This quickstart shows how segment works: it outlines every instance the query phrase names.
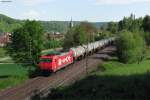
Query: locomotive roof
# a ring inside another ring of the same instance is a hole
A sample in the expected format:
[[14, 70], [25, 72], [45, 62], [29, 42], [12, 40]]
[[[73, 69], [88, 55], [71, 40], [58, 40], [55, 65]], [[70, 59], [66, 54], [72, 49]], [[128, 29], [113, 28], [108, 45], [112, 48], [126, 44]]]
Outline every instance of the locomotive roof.
[[53, 50], [55, 51], [52, 51], [47, 54], [46, 55], [46, 56], [59, 55], [62, 53], [59, 51]]

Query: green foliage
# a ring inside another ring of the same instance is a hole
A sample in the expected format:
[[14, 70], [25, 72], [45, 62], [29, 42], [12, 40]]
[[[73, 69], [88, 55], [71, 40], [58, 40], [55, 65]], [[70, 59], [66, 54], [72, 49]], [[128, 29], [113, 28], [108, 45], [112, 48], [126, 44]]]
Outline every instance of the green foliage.
[[73, 28], [69, 30], [68, 31], [65, 35], [63, 46], [64, 50], [65, 49], [69, 48], [75, 45], [74, 42], [74, 29]]
[[39, 23], [35, 21], [26, 21], [24, 25], [23, 26], [23, 27], [16, 29], [12, 35], [12, 41], [8, 46], [8, 50], [10, 55], [14, 60], [15, 62], [22, 63], [24, 65], [29, 67], [29, 69], [32, 68], [28, 66], [34, 66], [35, 69], [38, 68], [37, 65], [39, 62], [39, 58], [41, 54], [41, 51], [43, 47], [43, 29]]
[[142, 25], [142, 18], [136, 19], [135, 20], [135, 15], [131, 14], [131, 16], [129, 17], [124, 17], [124, 19], [120, 21], [119, 20], [118, 27], [119, 31], [124, 30], [128, 30], [132, 32], [139, 31], [141, 29]]
[[113, 34], [109, 31], [104, 31], [101, 33], [99, 33], [95, 40], [98, 40], [108, 38], [113, 36]]
[[143, 25], [142, 26], [145, 32], [150, 32], [150, 16], [146, 15], [143, 20]]
[[91, 23], [83, 22], [81, 23], [77, 26], [76, 26], [69, 30], [65, 36], [64, 43], [63, 47], [65, 48], [69, 48], [75, 46], [81, 45], [83, 44], [87, 44], [88, 40], [90, 42], [95, 41], [95, 33], [96, 29], [95, 28]]
[[142, 26], [145, 32], [144, 35], [145, 40], [147, 45], [150, 46], [150, 16], [146, 15], [143, 20], [143, 22]]
[[19, 27], [21, 27], [22, 23], [20, 22], [18, 21], [20, 20], [15, 20], [4, 15], [0, 14], [0, 32], [11, 32], [15, 29]]
[[82, 27], [78, 26], [75, 27], [69, 30], [65, 36], [63, 48], [67, 49], [68, 48], [75, 46], [81, 45], [82, 44], [87, 43], [87, 36], [85, 31]]
[[144, 35], [145, 40], [147, 45], [150, 46], [150, 32], [145, 32]]
[[114, 34], [118, 32], [118, 23], [114, 22], [109, 22], [107, 28], [107, 30]]
[[132, 25], [130, 29], [133, 33], [134, 32], [142, 31], [142, 27], [143, 19], [142, 18], [138, 18], [138, 19], [133, 20]]
[[101, 26], [100, 31], [95, 38], [95, 40], [98, 40], [106, 38], [111, 37], [117, 34], [118, 32], [118, 22], [110, 22], [108, 23], [106, 28], [102, 27]]
[[45, 32], [49, 32], [56, 31], [63, 33], [67, 32], [68, 26], [68, 22], [63, 21], [65, 22], [61, 21], [42, 21], [40, 22], [43, 27]]
[[74, 37], [73, 35], [74, 39], [74, 42], [75, 46], [80, 45], [87, 43], [87, 35], [83, 27], [79, 26], [75, 28], [74, 33]]
[[147, 15], [143, 18], [139, 18], [135, 19], [135, 17], [132, 13], [130, 17], [124, 17], [124, 19], [120, 21], [119, 20], [118, 27], [119, 31], [121, 31], [125, 29], [126, 30], [133, 32], [141, 32], [141, 35], [144, 36], [145, 41], [148, 46], [150, 45], [150, 41], [149, 43], [150, 39], [150, 34], [149, 36], [150, 28], [150, 16], [148, 15]]
[[132, 63], [137, 61], [142, 57], [144, 49], [144, 42], [142, 36], [141, 37], [138, 33], [134, 33], [127, 31], [122, 31], [121, 33], [120, 31], [119, 38], [117, 40], [117, 50], [118, 56], [120, 61], [126, 63]]
[[82, 30], [84, 31], [86, 35], [89, 42], [91, 42], [95, 41], [95, 33], [97, 33], [97, 31], [96, 27], [93, 27], [95, 26], [91, 23], [87, 22], [81, 22], [79, 26], [81, 29]]
[[50, 40], [46, 42], [44, 49], [46, 49], [57, 48], [62, 47], [63, 43], [63, 41], [61, 40]]

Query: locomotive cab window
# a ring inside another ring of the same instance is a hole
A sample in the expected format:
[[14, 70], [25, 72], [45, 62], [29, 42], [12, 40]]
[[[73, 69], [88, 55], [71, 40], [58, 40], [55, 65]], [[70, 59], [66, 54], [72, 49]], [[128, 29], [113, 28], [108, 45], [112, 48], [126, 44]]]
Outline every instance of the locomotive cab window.
[[52, 59], [41, 59], [40, 62], [45, 62], [49, 63], [52, 62]]

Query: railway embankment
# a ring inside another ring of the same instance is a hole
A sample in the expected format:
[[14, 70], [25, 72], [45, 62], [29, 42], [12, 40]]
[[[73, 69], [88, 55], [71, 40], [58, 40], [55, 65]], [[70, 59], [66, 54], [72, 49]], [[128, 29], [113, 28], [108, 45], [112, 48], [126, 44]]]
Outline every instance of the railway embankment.
[[29, 80], [25, 83], [21, 85], [14, 88], [11, 88], [0, 92], [0, 96], [1, 100], [25, 100], [30, 99], [33, 95], [38, 94], [48, 94], [52, 89], [57, 88], [61, 86], [64, 86], [69, 85], [77, 81], [86, 76], [91, 72], [97, 69], [98, 65], [103, 63], [103, 59], [106, 59], [110, 57], [109, 54], [113, 53], [115, 50], [115, 48], [113, 47], [107, 47], [104, 49], [99, 51], [99, 52], [92, 55], [87, 58], [81, 60], [65, 68], [64, 69], [52, 74], [51, 76], [47, 77], [37, 77], [33, 79]]

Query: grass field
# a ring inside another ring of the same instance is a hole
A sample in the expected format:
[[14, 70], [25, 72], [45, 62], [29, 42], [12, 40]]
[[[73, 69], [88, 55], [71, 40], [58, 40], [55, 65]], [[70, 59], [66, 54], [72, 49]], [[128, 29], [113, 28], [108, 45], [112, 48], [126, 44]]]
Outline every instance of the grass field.
[[[144, 60], [139, 64], [138, 63], [130, 64], [124, 64], [117, 61], [117, 58], [113, 57], [112, 59], [104, 63], [103, 66], [100, 66], [99, 70], [90, 74], [89, 76], [82, 80], [77, 82], [74, 84], [68, 87], [64, 87], [56, 89], [52, 90], [54, 91], [47, 97], [43, 99], [45, 100], [91, 100], [150, 100], [150, 94], [149, 96], [150, 90], [150, 59], [148, 58]], [[38, 96], [34, 96], [33, 100], [37, 100]]]
[[6, 50], [4, 48], [0, 48], [0, 58], [3, 57], [7, 56], [6, 55]]
[[0, 64], [0, 76], [25, 76], [27, 74], [27, 70], [20, 65], [14, 64]]
[[28, 79], [27, 70], [20, 65], [14, 64], [0, 64], [0, 90], [3, 89], [15, 86], [23, 82]]
[[150, 72], [150, 60], [146, 59], [148, 60], [144, 60], [138, 64], [139, 63], [129, 64], [124, 64], [117, 61], [117, 58], [113, 58], [112, 61], [107, 62], [103, 64], [103, 67], [105, 71], [103, 72], [97, 72], [94, 74], [101, 75], [117, 75], [121, 76], [121, 75], [125, 76], [137, 74], [142, 74]]

